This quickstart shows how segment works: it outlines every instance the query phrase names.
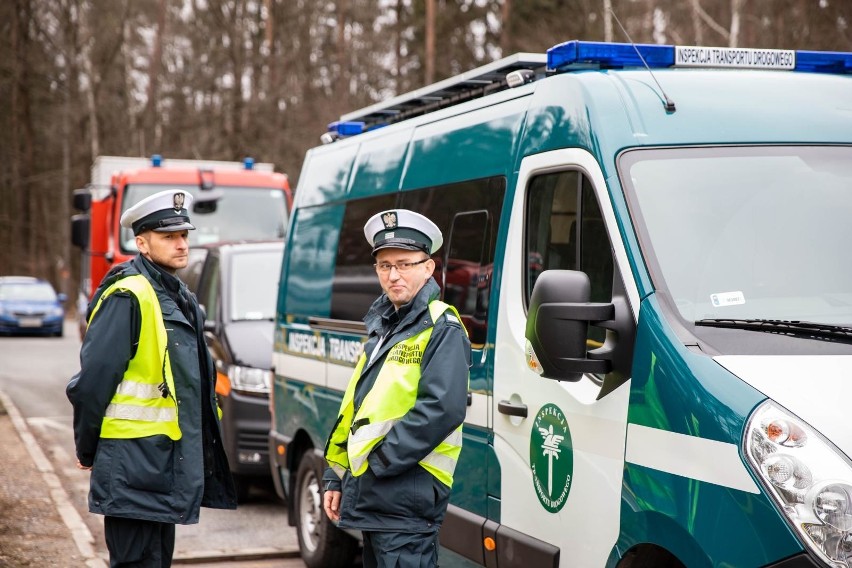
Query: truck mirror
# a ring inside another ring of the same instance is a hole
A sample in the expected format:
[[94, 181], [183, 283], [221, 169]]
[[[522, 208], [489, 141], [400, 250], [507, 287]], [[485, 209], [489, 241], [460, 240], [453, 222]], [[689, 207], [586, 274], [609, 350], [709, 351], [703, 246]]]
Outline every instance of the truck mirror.
[[88, 213], [83, 213], [72, 216], [71, 223], [71, 243], [83, 250], [87, 250], [89, 245], [89, 241], [90, 221]]
[[82, 212], [88, 212], [91, 207], [91, 192], [86, 188], [78, 189], [73, 192], [72, 203], [74, 208]]
[[196, 195], [193, 204], [193, 213], [204, 214], [214, 213], [217, 209], [218, 202], [224, 195], [221, 190], [212, 190], [212, 189]]
[[608, 373], [611, 368], [611, 362], [587, 352], [588, 325], [612, 319], [615, 310], [613, 304], [590, 303], [591, 288], [588, 276], [584, 272], [567, 270], [546, 270], [539, 276], [532, 291], [525, 335], [542, 371], [543, 377], [565, 381], [577, 381], [586, 373]]

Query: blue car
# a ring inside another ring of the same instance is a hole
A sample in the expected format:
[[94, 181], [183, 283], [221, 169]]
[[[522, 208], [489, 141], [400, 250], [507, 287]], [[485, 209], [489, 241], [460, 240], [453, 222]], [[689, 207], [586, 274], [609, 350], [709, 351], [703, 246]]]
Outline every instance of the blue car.
[[64, 309], [63, 304], [68, 297], [64, 294], [57, 294], [51, 284], [47, 281], [32, 277], [0, 277], [0, 335], [20, 335], [27, 334], [50, 335], [59, 337], [63, 336]]

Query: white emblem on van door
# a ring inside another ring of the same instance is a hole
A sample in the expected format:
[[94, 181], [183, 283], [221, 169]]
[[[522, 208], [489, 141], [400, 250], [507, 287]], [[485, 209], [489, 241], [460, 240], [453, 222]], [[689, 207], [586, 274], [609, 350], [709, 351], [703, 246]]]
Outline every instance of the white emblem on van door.
[[535, 492], [544, 508], [551, 513], [557, 513], [564, 505], [570, 491], [573, 472], [573, 448], [570, 431], [564, 414], [555, 404], [547, 404], [541, 408], [534, 421], [530, 438], [530, 462]]
[[710, 296], [712, 305], [715, 307], [722, 307], [734, 305], [740, 305], [745, 303], [744, 295], [742, 291], [732, 291], [734, 292], [717, 293]]

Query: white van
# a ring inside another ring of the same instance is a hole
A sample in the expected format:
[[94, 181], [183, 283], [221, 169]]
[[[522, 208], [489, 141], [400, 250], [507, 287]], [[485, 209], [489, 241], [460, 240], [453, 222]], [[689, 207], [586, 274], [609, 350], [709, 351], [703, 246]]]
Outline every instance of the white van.
[[357, 556], [357, 539], [335, 528], [321, 510], [322, 452], [364, 338], [363, 315], [381, 291], [361, 229], [370, 215], [388, 208], [406, 208], [425, 214], [442, 229], [446, 242], [434, 257], [443, 300], [458, 307], [473, 343], [469, 408], [451, 502], [441, 533], [441, 564], [516, 567], [852, 567], [852, 428], [846, 419], [852, 395], [852, 189], [852, 54], [571, 42], [540, 54], [521, 54], [341, 117], [305, 159], [284, 252], [276, 327], [270, 454], [277, 491], [287, 499], [305, 562], [311, 567], [348, 566]]

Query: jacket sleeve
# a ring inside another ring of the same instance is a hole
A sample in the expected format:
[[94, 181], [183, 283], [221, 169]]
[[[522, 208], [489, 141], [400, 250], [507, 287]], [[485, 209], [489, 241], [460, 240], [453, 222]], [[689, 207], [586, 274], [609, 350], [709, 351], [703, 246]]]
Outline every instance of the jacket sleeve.
[[104, 300], [87, 329], [80, 352], [81, 369], [70, 381], [66, 388], [66, 394], [73, 407], [73, 424], [77, 457], [82, 465], [89, 466], [93, 464], [105, 411], [123, 377], [129, 361], [134, 357], [139, 337], [140, 315], [138, 304], [132, 295], [120, 292], [116, 292]]
[[412, 408], [389, 432], [368, 458], [370, 468], [377, 477], [395, 476], [416, 465], [464, 421], [466, 413], [470, 357], [470, 343], [460, 323], [451, 322], [443, 315], [435, 324], [432, 335], [421, 360], [421, 374], [416, 402]]

